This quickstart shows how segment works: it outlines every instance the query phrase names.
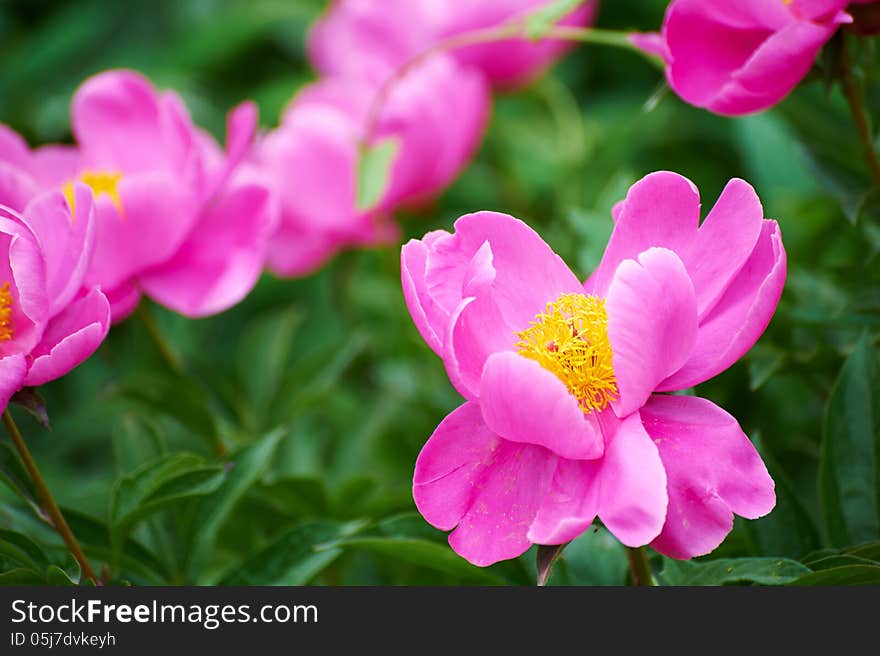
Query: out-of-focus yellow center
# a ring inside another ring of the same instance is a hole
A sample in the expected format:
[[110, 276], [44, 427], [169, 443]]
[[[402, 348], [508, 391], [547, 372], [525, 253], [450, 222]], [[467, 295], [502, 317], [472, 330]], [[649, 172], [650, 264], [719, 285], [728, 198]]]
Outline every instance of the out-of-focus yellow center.
[[10, 285], [8, 282], [0, 286], [0, 342], [7, 341], [13, 337], [12, 320], [12, 310], [13, 300], [12, 293], [10, 289]]
[[516, 345], [519, 354], [535, 361], [558, 377], [577, 400], [585, 413], [601, 411], [617, 398], [617, 387], [612, 362], [612, 349], [607, 333], [607, 316], [604, 299], [592, 295], [574, 294], [565, 294], [555, 301], [548, 303], [544, 312], [537, 315], [526, 330], [516, 333], [519, 340]]
[[[118, 189], [118, 184], [122, 177], [122, 173], [101, 171], [92, 171], [86, 170], [77, 179], [89, 186], [92, 190], [96, 198], [102, 194], [107, 194], [111, 199], [118, 212], [122, 215], [123, 209], [121, 200]], [[72, 212], [75, 210], [74, 203], [74, 181], [69, 181], [63, 185], [63, 191], [70, 207]]]

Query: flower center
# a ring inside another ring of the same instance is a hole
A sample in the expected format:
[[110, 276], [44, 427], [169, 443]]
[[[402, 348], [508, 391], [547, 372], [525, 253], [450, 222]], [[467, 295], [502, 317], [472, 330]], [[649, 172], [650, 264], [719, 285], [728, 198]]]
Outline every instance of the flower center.
[[[122, 177], [122, 173], [112, 172], [86, 170], [79, 176], [78, 180], [89, 186], [92, 190], [96, 198], [102, 194], [108, 194], [117, 210], [122, 214], [123, 210], [122, 204], [118, 189], [118, 184]], [[74, 205], [74, 181], [69, 181], [63, 185], [63, 191], [70, 207], [72, 212], [75, 210]]]
[[519, 354], [535, 361], [558, 377], [566, 386], [571, 394], [576, 397], [584, 413], [603, 410], [617, 398], [617, 387], [612, 362], [612, 349], [607, 333], [607, 316], [604, 299], [592, 295], [574, 294], [564, 294], [555, 301], [548, 303], [544, 312], [537, 315], [528, 328], [516, 334], [519, 339], [516, 345]]
[[12, 308], [13, 302], [12, 293], [10, 289], [10, 284], [7, 282], [0, 286], [0, 342], [7, 341], [13, 337], [12, 320]]

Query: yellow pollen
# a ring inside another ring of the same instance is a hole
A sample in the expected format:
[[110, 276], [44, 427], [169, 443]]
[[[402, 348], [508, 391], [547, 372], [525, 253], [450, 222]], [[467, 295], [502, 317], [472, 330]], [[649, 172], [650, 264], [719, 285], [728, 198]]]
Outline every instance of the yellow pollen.
[[604, 299], [592, 295], [574, 294], [565, 294], [555, 301], [548, 303], [544, 312], [537, 315], [528, 328], [516, 334], [519, 339], [516, 345], [519, 354], [535, 361], [558, 377], [566, 386], [571, 394], [576, 397], [582, 410], [586, 413], [603, 410], [617, 398], [617, 387], [612, 362], [612, 349], [607, 333], [607, 316]]
[[7, 341], [13, 337], [12, 320], [12, 309], [13, 301], [12, 294], [10, 290], [10, 285], [8, 282], [0, 286], [0, 342]]
[[[82, 173], [78, 180], [90, 186], [96, 198], [102, 194], [107, 194], [120, 214], [123, 215], [123, 208], [118, 189], [118, 184], [122, 177], [122, 173], [110, 172], [91, 171], [87, 170]], [[69, 181], [63, 185], [63, 191], [70, 207], [72, 212], [75, 212], [74, 201], [74, 181]]]

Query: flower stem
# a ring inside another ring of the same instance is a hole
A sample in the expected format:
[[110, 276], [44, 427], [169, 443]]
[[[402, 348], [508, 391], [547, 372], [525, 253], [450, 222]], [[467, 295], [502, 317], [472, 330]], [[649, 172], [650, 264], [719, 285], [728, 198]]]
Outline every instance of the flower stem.
[[83, 576], [89, 579], [97, 585], [99, 581], [87, 560], [83, 552], [41, 475], [37, 466], [24, 441], [20, 432], [7, 408], [3, 413], [3, 421], [10, 436], [27, 470], [38, 490], [44, 510], [50, 518], [53, 527], [61, 537], [70, 552], [79, 564]]
[[864, 106], [862, 89], [854, 73], [851, 59], [846, 39], [844, 38], [841, 45], [841, 52], [840, 56], [842, 89], [848, 103], [859, 138], [874, 182], [880, 185], [880, 165], [867, 115]]
[[646, 552], [644, 547], [636, 547], [638, 548], [627, 547], [626, 551], [631, 573], [633, 586], [653, 586], [654, 584], [651, 574]]
[[152, 340], [157, 349], [171, 370], [176, 373], [182, 375], [184, 372], [182, 364], [179, 357], [171, 348], [165, 339], [159, 327], [151, 308], [147, 302], [143, 302], [138, 307], [137, 314]]

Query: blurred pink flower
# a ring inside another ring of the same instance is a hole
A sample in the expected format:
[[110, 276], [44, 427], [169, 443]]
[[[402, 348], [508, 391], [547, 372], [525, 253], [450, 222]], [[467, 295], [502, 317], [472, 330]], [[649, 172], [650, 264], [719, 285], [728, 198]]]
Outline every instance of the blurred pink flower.
[[[280, 224], [269, 245], [267, 266], [277, 274], [290, 277], [310, 272], [343, 247], [397, 241], [399, 233], [390, 216], [400, 206], [415, 206], [430, 200], [451, 182], [476, 151], [488, 120], [490, 98], [482, 76], [458, 66], [453, 60], [437, 54], [411, 69], [378, 103], [378, 116], [371, 117], [378, 96], [375, 86], [351, 79], [325, 78], [304, 89], [285, 111], [281, 125], [264, 137], [257, 148], [257, 163], [278, 194], [282, 208]], [[376, 207], [367, 211], [356, 208], [356, 174], [360, 143], [366, 140], [374, 144], [391, 138], [398, 143], [386, 189]]]
[[[548, 4], [548, 0], [471, 0], [464, 2], [449, 0], [338, 0], [312, 28], [308, 41], [309, 56], [318, 72], [325, 75], [342, 75], [381, 83], [407, 62], [439, 41], [466, 32], [495, 27], [529, 14]], [[539, 74], [569, 47], [569, 43], [556, 40], [530, 41], [526, 39], [510, 39], [496, 42], [459, 48], [450, 52], [460, 63], [478, 68], [494, 85], [513, 86], [527, 82]], [[589, 0], [559, 22], [565, 25], [588, 25], [594, 17], [597, 3]]]
[[0, 204], [0, 243], [5, 252], [0, 280], [0, 406], [5, 408], [11, 396], [24, 386], [37, 386], [64, 375], [91, 355], [105, 338], [110, 324], [110, 308], [106, 298], [99, 289], [83, 287], [83, 279], [93, 250], [95, 222], [90, 189], [78, 182], [73, 189], [76, 207], [74, 215], [61, 191], [52, 191], [34, 196], [21, 213]]
[[852, 20], [845, 10], [850, 0], [745, 0], [738, 2], [723, 0], [672, 0], [667, 9], [661, 34], [635, 34], [630, 37], [635, 45], [650, 53], [662, 57], [666, 64], [666, 75], [671, 88], [686, 102], [724, 115], [743, 115], [767, 109], [782, 100], [806, 76], [819, 51], [841, 25]]
[[[174, 92], [157, 93], [149, 82], [136, 72], [120, 70], [103, 72], [85, 81], [74, 96], [71, 113], [76, 146], [48, 146], [29, 153], [22, 142], [16, 146], [14, 157], [5, 156], [8, 182], [4, 185], [0, 168], [0, 197], [20, 204], [39, 189], [62, 188], [69, 196], [74, 181], [84, 182], [94, 190], [96, 219], [95, 252], [84, 280], [87, 286], [101, 286], [111, 303], [114, 322], [121, 320], [135, 308], [143, 291], [159, 302], [187, 316], [197, 317], [222, 311], [241, 300], [255, 284], [263, 265], [265, 244], [277, 218], [269, 190], [247, 167], [240, 167], [256, 133], [256, 108], [251, 102], [241, 105], [229, 115], [226, 153], [222, 153], [212, 138], [194, 126], [182, 101]], [[17, 137], [5, 129], [0, 138], [13, 144]]]
[[614, 211], [615, 227], [600, 265], [583, 285], [533, 230], [511, 216], [483, 211], [457, 220], [454, 233], [435, 231], [402, 247], [402, 288], [411, 314], [425, 341], [443, 360], [452, 383], [468, 401], [442, 422], [418, 456], [412, 489], [418, 509], [432, 525], [451, 532], [449, 543], [461, 555], [478, 566], [518, 556], [532, 544], [559, 544], [574, 539], [598, 517], [614, 535], [629, 547], [647, 544], [674, 558], [687, 558], [711, 552], [731, 530], [733, 513], [753, 519], [768, 513], [775, 504], [774, 485], [761, 459], [732, 416], [701, 398], [655, 394], [689, 388], [727, 369], [755, 343], [773, 314], [785, 280], [786, 262], [778, 226], [765, 218], [755, 191], [744, 181], [732, 179], [701, 226], [699, 193], [690, 180], [662, 171], [637, 182]]

